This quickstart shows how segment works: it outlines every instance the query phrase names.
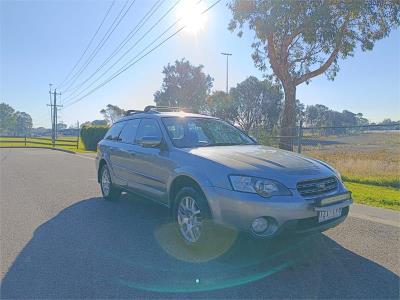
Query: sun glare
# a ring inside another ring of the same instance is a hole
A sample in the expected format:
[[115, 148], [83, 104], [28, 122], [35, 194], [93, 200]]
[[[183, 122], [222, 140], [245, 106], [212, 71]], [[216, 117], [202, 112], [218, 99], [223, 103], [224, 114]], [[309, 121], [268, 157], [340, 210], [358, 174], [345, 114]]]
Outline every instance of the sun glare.
[[187, 32], [196, 33], [204, 28], [207, 20], [206, 14], [201, 13], [205, 10], [204, 5], [197, 0], [184, 0], [180, 5], [177, 10], [177, 18], [181, 20], [180, 24], [184, 25]]

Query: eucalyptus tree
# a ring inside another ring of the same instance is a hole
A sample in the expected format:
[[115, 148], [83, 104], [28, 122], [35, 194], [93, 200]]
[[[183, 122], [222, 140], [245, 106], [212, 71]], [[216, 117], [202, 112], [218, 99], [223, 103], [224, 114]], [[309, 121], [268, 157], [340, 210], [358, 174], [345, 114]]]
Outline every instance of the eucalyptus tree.
[[[285, 101], [283, 110], [281, 136], [292, 136], [295, 124], [296, 104], [296, 87], [303, 83], [309, 83], [311, 79], [324, 73], [332, 81], [339, 70], [339, 60], [353, 56], [358, 46], [364, 51], [373, 49], [375, 42], [387, 36], [393, 28], [398, 27], [400, 18], [400, 0], [304, 0], [300, 1], [286, 0], [234, 0], [228, 4], [233, 16], [228, 28], [242, 36], [246, 24], [255, 34], [254, 41], [251, 46], [255, 49], [252, 55], [256, 67], [270, 75], [276, 77], [281, 81], [285, 95]], [[280, 148], [291, 150], [293, 144], [291, 138], [281, 138]], [[273, 73], [269, 73], [269, 64]]]

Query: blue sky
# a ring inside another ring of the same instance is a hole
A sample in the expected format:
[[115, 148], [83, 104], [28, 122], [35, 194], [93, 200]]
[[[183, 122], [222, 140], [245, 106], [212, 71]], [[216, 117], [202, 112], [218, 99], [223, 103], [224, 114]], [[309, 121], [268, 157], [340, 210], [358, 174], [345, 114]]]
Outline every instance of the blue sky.
[[[73, 67], [98, 26], [111, 2], [107, 1], [6, 1], [2, 0], [0, 4], [1, 43], [0, 64], [0, 101], [12, 105], [16, 110], [25, 111], [31, 115], [34, 121], [34, 126], [50, 126], [48, 85], [50, 83], [59, 84]], [[153, 93], [161, 87], [163, 66], [178, 59], [185, 58], [195, 65], [203, 64], [205, 72], [214, 78], [214, 89], [225, 90], [225, 60], [219, 53], [227, 50], [233, 54], [230, 61], [230, 87], [252, 75], [262, 78], [262, 74], [254, 67], [251, 57], [251, 44], [253, 36], [249, 31], [241, 39], [226, 29], [231, 16], [223, 1], [208, 12], [205, 27], [195, 34], [186, 31], [181, 32], [130, 69], [85, 99], [60, 111], [60, 119], [68, 124], [101, 118], [99, 111], [109, 103], [115, 104], [127, 109], [141, 109], [146, 105], [153, 104]], [[340, 62], [341, 69], [334, 81], [328, 81], [324, 75], [314, 79], [309, 85], [304, 84], [298, 87], [297, 98], [307, 105], [319, 103], [340, 111], [345, 109], [355, 112], [361, 112], [372, 121], [379, 121], [385, 118], [400, 119], [400, 30], [395, 30], [387, 38], [378, 42], [373, 51], [365, 52], [357, 51], [354, 57]], [[155, 0], [136, 0], [131, 9], [110, 38], [76, 83], [81, 82], [97, 68], [148, 10]], [[132, 51], [119, 65], [133, 57], [169, 25], [177, 19], [177, 13], [173, 11], [145, 38]], [[166, 0], [144, 28], [136, 35], [131, 44], [137, 40], [176, 0]], [[125, 2], [117, 0], [98, 37], [101, 37]], [[205, 9], [214, 1], [204, 0], [201, 4]]]

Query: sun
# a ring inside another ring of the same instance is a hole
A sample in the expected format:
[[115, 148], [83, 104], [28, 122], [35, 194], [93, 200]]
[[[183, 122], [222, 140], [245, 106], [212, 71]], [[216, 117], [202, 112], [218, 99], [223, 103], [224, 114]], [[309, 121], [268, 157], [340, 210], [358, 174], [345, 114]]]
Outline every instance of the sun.
[[185, 31], [192, 33], [196, 33], [204, 29], [207, 19], [206, 14], [202, 13], [205, 9], [201, 2], [200, 4], [198, 0], [184, 0], [177, 9], [177, 19], [181, 19], [180, 23], [185, 26]]

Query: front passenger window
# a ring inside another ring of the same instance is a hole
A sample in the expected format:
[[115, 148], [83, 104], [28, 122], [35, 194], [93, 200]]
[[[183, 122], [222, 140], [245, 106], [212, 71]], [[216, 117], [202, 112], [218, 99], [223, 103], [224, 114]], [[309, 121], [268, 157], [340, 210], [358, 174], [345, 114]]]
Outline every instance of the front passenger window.
[[142, 119], [139, 128], [137, 132], [136, 141], [138, 141], [144, 137], [156, 137], [160, 139], [162, 139], [162, 134], [160, 129], [156, 121], [152, 119]]
[[125, 122], [120, 122], [112, 125], [112, 126], [107, 132], [104, 138], [108, 140], [112, 140], [117, 141], [120, 133], [123, 127]]
[[126, 143], [134, 144], [135, 140], [136, 133], [140, 122], [140, 119], [136, 119], [125, 122], [127, 123], [123, 129], [119, 137], [121, 140], [121, 142]]

